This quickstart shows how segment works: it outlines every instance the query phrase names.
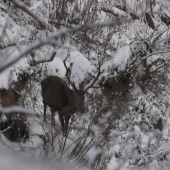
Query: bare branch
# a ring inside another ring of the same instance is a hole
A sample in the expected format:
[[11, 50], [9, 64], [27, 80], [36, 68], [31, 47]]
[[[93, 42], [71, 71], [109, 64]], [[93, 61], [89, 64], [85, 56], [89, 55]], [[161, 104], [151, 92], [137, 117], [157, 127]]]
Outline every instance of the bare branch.
[[10, 125], [10, 126], [5, 129], [1, 131], [0, 132], [1, 133], [3, 133], [8, 130], [13, 126], [14, 122]]
[[64, 60], [63, 62], [66, 70], [66, 75], [67, 79], [75, 91], [76, 90], [78, 89], [76, 87], [74, 82], [73, 80], [73, 84], [70, 79], [70, 75], [68, 74], [71, 74], [71, 69], [72, 65], [68, 68], [66, 64], [66, 61], [68, 57], [68, 54], [67, 56]]
[[134, 67], [135, 69], [141, 64], [142, 64], [143, 61], [153, 55], [163, 54], [166, 53], [170, 52], [170, 50], [166, 50], [168, 51], [160, 51], [152, 53], [143, 58], [140, 63], [136, 66]]
[[85, 91], [86, 92], [89, 90], [87, 89], [94, 88], [94, 85], [98, 79], [101, 74], [102, 73], [104, 72], [100, 70], [101, 68], [101, 64], [99, 63], [98, 71], [97, 75], [94, 79], [94, 80], [91, 84], [91, 85], [86, 88]]

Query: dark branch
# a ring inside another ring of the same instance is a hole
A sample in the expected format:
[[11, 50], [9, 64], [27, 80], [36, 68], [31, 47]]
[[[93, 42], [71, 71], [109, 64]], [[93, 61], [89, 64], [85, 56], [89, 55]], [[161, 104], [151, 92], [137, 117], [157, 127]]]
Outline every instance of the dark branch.
[[[74, 82], [73, 80], [73, 84], [70, 79], [71, 75], [71, 69], [72, 65], [68, 68], [66, 64], [66, 61], [68, 57], [68, 54], [67, 56], [64, 60], [63, 62], [66, 70], [66, 76], [69, 83], [70, 83], [74, 90], [78, 90], [77, 89]], [[69, 74], [70, 74], [70, 75], [69, 76]]]
[[94, 79], [94, 80], [91, 84], [91, 85], [86, 88], [85, 91], [86, 92], [89, 90], [87, 89], [94, 88], [95, 88], [94, 85], [98, 79], [101, 74], [102, 73], [100, 69], [101, 69], [101, 64], [99, 63], [98, 71], [97, 75]]

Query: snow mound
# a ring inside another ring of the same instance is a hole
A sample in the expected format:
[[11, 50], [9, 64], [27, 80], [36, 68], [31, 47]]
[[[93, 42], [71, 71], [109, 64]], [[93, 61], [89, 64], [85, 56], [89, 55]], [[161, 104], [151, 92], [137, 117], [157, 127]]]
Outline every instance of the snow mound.
[[125, 70], [125, 67], [127, 63], [130, 56], [131, 56], [130, 47], [129, 45], [126, 45], [124, 46], [118, 50], [114, 57], [105, 62], [102, 66], [101, 69], [103, 71], [106, 73], [110, 70], [108, 69], [115, 68], [117, 67], [119, 71], [121, 71]]
[[57, 53], [55, 57], [60, 59], [63, 61], [65, 60], [65, 58], [69, 65], [72, 65], [71, 70], [71, 78], [75, 83], [76, 87], [78, 87], [80, 83], [84, 81], [88, 74], [88, 73], [92, 73], [95, 69], [95, 68], [89, 60], [85, 58], [85, 56], [79, 52], [77, 48], [68, 44], [61, 46]]

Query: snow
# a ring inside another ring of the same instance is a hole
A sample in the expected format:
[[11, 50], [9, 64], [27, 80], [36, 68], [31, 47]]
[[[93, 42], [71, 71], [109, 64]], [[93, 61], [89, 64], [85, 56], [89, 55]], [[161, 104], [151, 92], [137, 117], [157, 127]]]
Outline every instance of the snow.
[[66, 70], [64, 66], [64, 64], [62, 60], [56, 57], [51, 62], [47, 63], [49, 67], [50, 70], [51, 68], [51, 70], [50, 74], [53, 75], [55, 75], [61, 78], [65, 78], [64, 77], [66, 73]]
[[89, 161], [88, 166], [91, 167], [98, 155], [99, 156], [102, 152], [103, 151], [99, 148], [96, 148], [96, 146], [92, 146], [94, 147], [91, 147], [86, 156], [87, 156], [88, 159], [89, 157]]
[[116, 54], [115, 53], [115, 57], [113, 52], [113, 58], [112, 58], [104, 63], [101, 67], [101, 71], [103, 71], [103, 69], [106, 73], [108, 70], [108, 69], [112, 68], [116, 68], [118, 65], [118, 71], [126, 70], [125, 69], [126, 65], [131, 54], [130, 50], [130, 46], [128, 45], [126, 45], [124, 46], [118, 50]]
[[30, 131], [29, 135], [30, 133], [30, 136], [35, 135], [45, 135], [45, 130], [41, 124], [35, 121], [33, 124], [32, 122], [29, 130]]
[[[108, 170], [119, 169], [119, 164], [116, 158], [113, 156], [110, 161], [108, 165]], [[123, 170], [125, 169], [120, 169]]]
[[35, 51], [34, 54], [35, 55], [34, 58], [35, 61], [39, 61], [39, 62], [43, 61], [47, 61], [51, 59], [51, 55], [49, 54], [44, 53], [44, 51], [42, 51], [38, 50], [40, 51]]
[[6, 122], [7, 120], [7, 118], [4, 114], [0, 116], [2, 117], [0, 118], [1, 120], [1, 122]]
[[57, 53], [55, 57], [61, 59], [63, 61], [67, 58], [66, 62], [67, 61], [71, 66], [72, 64], [71, 74], [71, 78], [75, 83], [76, 87], [79, 87], [79, 84], [84, 81], [85, 77], [89, 74], [87, 73], [92, 73], [95, 69], [95, 68], [90, 61], [83, 56], [78, 50], [77, 48], [68, 44], [61, 46]]
[[[0, 7], [3, 9], [7, 10], [7, 7], [5, 5], [1, 4], [0, 3]], [[1, 21], [0, 20], [0, 22], [1, 22]]]
[[115, 13], [119, 15], [121, 17], [127, 17], [127, 13], [115, 7], [112, 7], [112, 9], [114, 12]]
[[[13, 23], [15, 23], [11, 17], [10, 17], [5, 13], [1, 12], [3, 13], [0, 13], [0, 32], [1, 40], [0, 45], [2, 46], [6, 46], [10, 44], [15, 44], [15, 42], [19, 40], [20, 36], [20, 33], [21, 27], [18, 26]], [[6, 28], [4, 31], [4, 27]]]
[[81, 14], [77, 12], [78, 13], [74, 13], [73, 15], [73, 19], [82, 19], [82, 18]]
[[[34, 11], [38, 10], [38, 8], [42, 5], [47, 5], [42, 2], [44, 1], [39, 0], [41, 1], [36, 1], [38, 0], [34, 1], [34, 3], [32, 3], [32, 7], [31, 5], [30, 10], [36, 10]], [[46, 1], [46, 3], [47, 3], [47, 2]]]
[[[166, 112], [158, 108], [159, 107], [163, 107], [161, 102], [158, 106], [154, 106], [155, 98], [154, 100], [155, 95], [151, 93], [145, 95], [139, 86], [134, 83], [130, 94], [137, 98], [132, 101], [134, 106], [128, 110], [132, 114], [126, 113], [128, 116], [132, 116], [132, 120], [128, 122], [120, 122], [120, 129], [113, 130], [111, 138], [109, 140], [113, 138], [113, 142], [108, 144], [110, 148], [107, 150], [112, 152], [113, 156], [108, 167], [109, 170], [114, 169], [119, 169], [126, 170], [131, 168], [129, 164], [129, 157], [131, 156], [135, 158], [135, 149], [129, 144], [140, 144], [144, 151], [150, 153], [155, 157], [158, 156], [154, 153], [149, 152], [150, 147], [147, 146], [150, 141], [152, 145], [156, 141], [160, 144], [155, 145], [155, 152], [159, 152], [160, 149], [169, 151], [169, 143], [167, 142], [169, 139], [169, 112], [168, 108]], [[140, 20], [125, 24], [118, 28], [111, 38], [111, 40], [106, 47], [106, 53], [113, 58], [103, 63], [101, 70], [105, 72], [101, 75], [109, 78], [111, 69], [118, 68], [118, 72], [125, 70], [132, 52], [136, 52], [141, 49], [147, 52], [147, 46], [143, 43], [139, 44], [133, 43], [129, 43], [136, 38], [152, 41], [152, 31], [145, 23]], [[95, 66], [96, 62], [91, 63], [92, 60], [88, 60], [85, 55], [80, 52], [77, 48], [69, 44], [65, 44], [59, 48], [53, 61], [37, 65], [37, 71], [39, 66], [43, 67], [42, 71], [44, 71], [44, 65], [46, 65], [48, 69], [47, 75], [55, 75], [64, 78], [66, 71], [63, 62], [67, 57], [66, 66], [71, 68], [71, 79], [75, 82], [77, 86], [87, 78], [89, 73], [95, 75], [94, 70], [96, 70]], [[41, 157], [44, 150], [40, 150], [37, 152], [36, 148], [41, 148], [43, 144], [42, 140], [37, 135], [44, 135], [44, 126], [49, 133], [49, 126], [42, 124], [41, 119], [35, 119], [35, 122], [30, 124], [30, 141], [26, 141], [25, 146], [23, 143], [17, 144], [12, 144], [7, 142], [5, 137], [1, 134], [1, 141], [11, 147], [18, 152], [27, 151], [34, 150], [34, 156]], [[8, 20], [10, 24], [7, 25], [6, 32], [7, 36], [2, 33], [5, 24], [8, 23], [3, 19], [7, 19], [0, 14], [0, 32], [4, 46], [10, 43], [19, 41], [19, 43], [27, 39], [26, 34], [30, 39], [31, 32], [34, 28], [34, 26], [19, 28], [12, 20]], [[54, 168], [50, 166], [46, 166], [42, 161], [39, 165], [39, 162], [32, 165], [32, 161], [22, 161], [21, 157], [16, 157], [16, 155], [6, 154], [2, 149], [0, 156], [0, 160], [1, 168], [8, 169], [49, 169], [64, 169], [58, 164]], [[29, 67], [27, 59], [23, 57], [22, 59], [5, 70], [0, 75], [0, 88], [9, 88], [8, 85], [11, 80], [17, 81], [17, 75], [21, 72], [18, 70], [27, 70]], [[165, 116], [164, 118], [166, 125], [166, 129], [164, 128], [163, 132], [156, 133], [154, 129], [149, 133], [144, 133], [137, 124], [142, 122], [143, 116], [148, 121], [147, 116], [167, 115], [167, 121]], [[133, 11], [136, 15], [141, 15], [148, 10], [146, 6], [146, 0], [126, 0], [128, 10], [127, 14], [111, 5], [112, 10], [120, 16], [126, 16], [129, 11]], [[12, 61], [26, 49], [25, 47], [20, 51], [12, 47], [8, 47], [8, 48], [0, 52], [0, 68]], [[40, 97], [40, 82], [34, 84], [34, 87], [31, 87], [31, 93], [38, 93], [38, 99], [33, 102], [31, 97], [26, 98], [27, 104], [35, 110], [38, 114], [42, 114], [42, 100]], [[43, 21], [47, 23], [48, 14], [44, 12], [48, 11], [46, 6], [41, 14], [41, 8], [52, 1], [48, 0], [34, 0], [31, 7], [29, 9], [33, 11], [38, 15], [43, 15], [47, 18]], [[90, 149], [86, 156], [89, 161], [89, 167], [93, 164], [98, 155], [102, 153], [107, 154], [105, 151], [93, 144], [94, 145], [89, 146]], [[6, 113], [15, 111], [18, 112], [23, 112], [27, 115], [36, 115], [33, 111], [26, 110], [19, 107], [13, 107], [9, 108], [0, 108], [0, 112]], [[158, 1], [165, 6], [158, 5], [157, 0], [157, 4], [153, 9], [154, 13], [166, 12], [168, 14], [168, 4], [160, 0]], [[38, 50], [39, 54], [35, 52], [35, 61], [42, 61], [49, 60], [51, 56], [43, 52]], [[96, 125], [91, 125], [91, 130], [96, 143], [100, 140], [100, 136], [99, 132], [100, 128]], [[169, 57], [169, 54], [163, 55], [154, 54], [147, 58], [147, 63], [150, 64], [160, 58], [164, 58]], [[107, 29], [103, 27], [103, 31], [102, 35], [95, 35], [98, 40], [103, 43], [108, 34]], [[112, 22], [112, 18], [102, 11], [97, 20], [104, 21], [108, 20]], [[101, 117], [98, 123], [103, 125], [107, 123], [111, 113]], [[146, 104], [145, 115], [140, 114], [139, 111], [134, 111], [135, 106], [142, 110], [144, 107], [141, 103], [142, 99], [144, 104]], [[156, 167], [150, 167], [150, 169], [165, 169], [169, 166], [169, 162], [163, 166], [164, 162]], [[126, 156], [122, 158], [115, 158], [114, 154], [119, 151]], [[158, 38], [160, 42], [170, 34], [167, 32]], [[91, 51], [90, 58], [97, 58], [97, 49], [94, 53], [90, 48]], [[161, 26], [153, 35], [153, 39], [163, 30]], [[131, 123], [126, 130], [121, 128], [121, 124], [127, 124]], [[73, 149], [70, 147], [72, 143], [66, 142], [67, 151]], [[132, 132], [135, 134], [136, 139], [130, 143]], [[74, 136], [73, 145], [77, 137], [73, 131], [69, 139]], [[44, 33], [38, 31], [38, 36], [40, 37], [44, 36]], [[88, 120], [88, 114], [83, 118], [89, 123], [91, 119]], [[80, 18], [80, 13], [75, 13], [74, 17]], [[58, 135], [57, 142], [64, 141]], [[6, 116], [2, 114], [2, 120], [6, 121]], [[81, 4], [77, 4], [84, 8], [84, 4], [82, 0]], [[110, 51], [113, 49], [118, 49], [117, 53]], [[165, 138], [155, 138], [160, 134]], [[79, 127], [79, 129], [85, 126], [83, 122]], [[167, 7], [167, 10], [161, 10], [164, 6]], [[82, 48], [82, 43], [76, 45]], [[15, 74], [11, 74], [11, 72], [16, 69]], [[141, 158], [145, 156], [144, 154], [139, 154]], [[71, 3], [69, 3], [70, 7], [74, 10]], [[152, 67], [152, 72], [157, 67]], [[92, 33], [88, 37], [93, 38]], [[61, 154], [55, 152], [55, 156]], [[122, 116], [119, 121], [123, 120], [123, 116]], [[126, 146], [122, 149], [123, 143]], [[45, 34], [50, 34], [47, 30]], [[159, 44], [164, 48], [164, 44]], [[65, 24], [64, 19], [61, 23]], [[118, 137], [114, 138], [115, 133]], [[92, 139], [90, 136], [87, 141]], [[53, 161], [56, 162], [56, 156]], [[66, 42], [71, 43], [68, 39]], [[165, 95], [169, 96], [165, 91]], [[11, 23], [15, 25], [10, 26]], [[152, 98], [154, 101], [150, 102]], [[167, 157], [169, 161], [169, 155]]]
[[90, 127], [90, 129], [93, 134], [95, 138], [95, 142], [98, 143], [98, 139], [99, 131], [99, 129], [100, 131], [99, 126], [93, 125], [94, 126]]
[[138, 98], [139, 99], [135, 102], [138, 103], [144, 94], [140, 87], [135, 83], [133, 86], [133, 91], [131, 91], [132, 94]]
[[[14, 64], [13, 64], [2, 72], [1, 71], [0, 78], [0, 88], [6, 88], [7, 90], [9, 83], [9, 81], [10, 77], [12, 82], [12, 80], [17, 81], [17, 77], [17, 73], [19, 73], [20, 70], [18, 69], [16, 73], [16, 74], [14, 74], [11, 78], [11, 71], [16, 68], [18, 68], [22, 69], [28, 67], [29, 67], [29, 65], [27, 60], [24, 56], [23, 58]], [[9, 47], [1, 51], [0, 52], [0, 69], [3, 66], [8, 64], [12, 62], [10, 61], [15, 61], [15, 58], [19, 55], [19, 51], [18, 51], [17, 47]]]
[[[28, 153], [23, 154], [23, 153], [19, 155], [18, 152], [11, 149], [7, 148], [1, 144], [0, 147], [0, 158], [1, 170], [37, 170], [54, 170], [58, 169], [63, 170], [69, 170], [70, 168], [65, 167], [67, 166], [62, 165], [58, 162], [54, 163], [49, 162], [45, 159], [43, 160], [39, 159], [35, 159], [35, 155], [32, 155], [32, 157], [30, 157], [29, 158]], [[29, 149], [28, 147], [27, 149]], [[74, 169], [76, 170], [76, 168]]]
[[16, 112], [16, 113], [20, 113], [32, 116], [33, 116], [37, 115], [32, 111], [26, 109], [19, 106], [12, 106], [10, 107], [6, 107], [8, 108], [2, 107], [0, 107], [0, 112], [4, 114], [10, 114]]

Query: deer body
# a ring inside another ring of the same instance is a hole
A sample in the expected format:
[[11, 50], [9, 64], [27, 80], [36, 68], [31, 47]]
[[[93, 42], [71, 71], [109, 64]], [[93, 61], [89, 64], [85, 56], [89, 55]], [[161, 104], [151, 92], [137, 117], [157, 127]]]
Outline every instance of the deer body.
[[48, 105], [51, 109], [52, 114], [51, 118], [51, 122], [54, 126], [55, 121], [54, 120], [55, 111], [58, 111], [60, 121], [62, 128], [63, 134], [66, 135], [67, 133], [69, 120], [71, 116], [72, 115], [78, 111], [79, 111], [82, 113], [84, 113], [84, 92], [83, 90], [79, 90], [75, 88], [74, 91], [70, 89], [66, 83], [60, 78], [56, 76], [50, 76], [41, 81], [42, 93], [43, 102], [44, 106], [44, 120], [46, 120], [46, 106]]

